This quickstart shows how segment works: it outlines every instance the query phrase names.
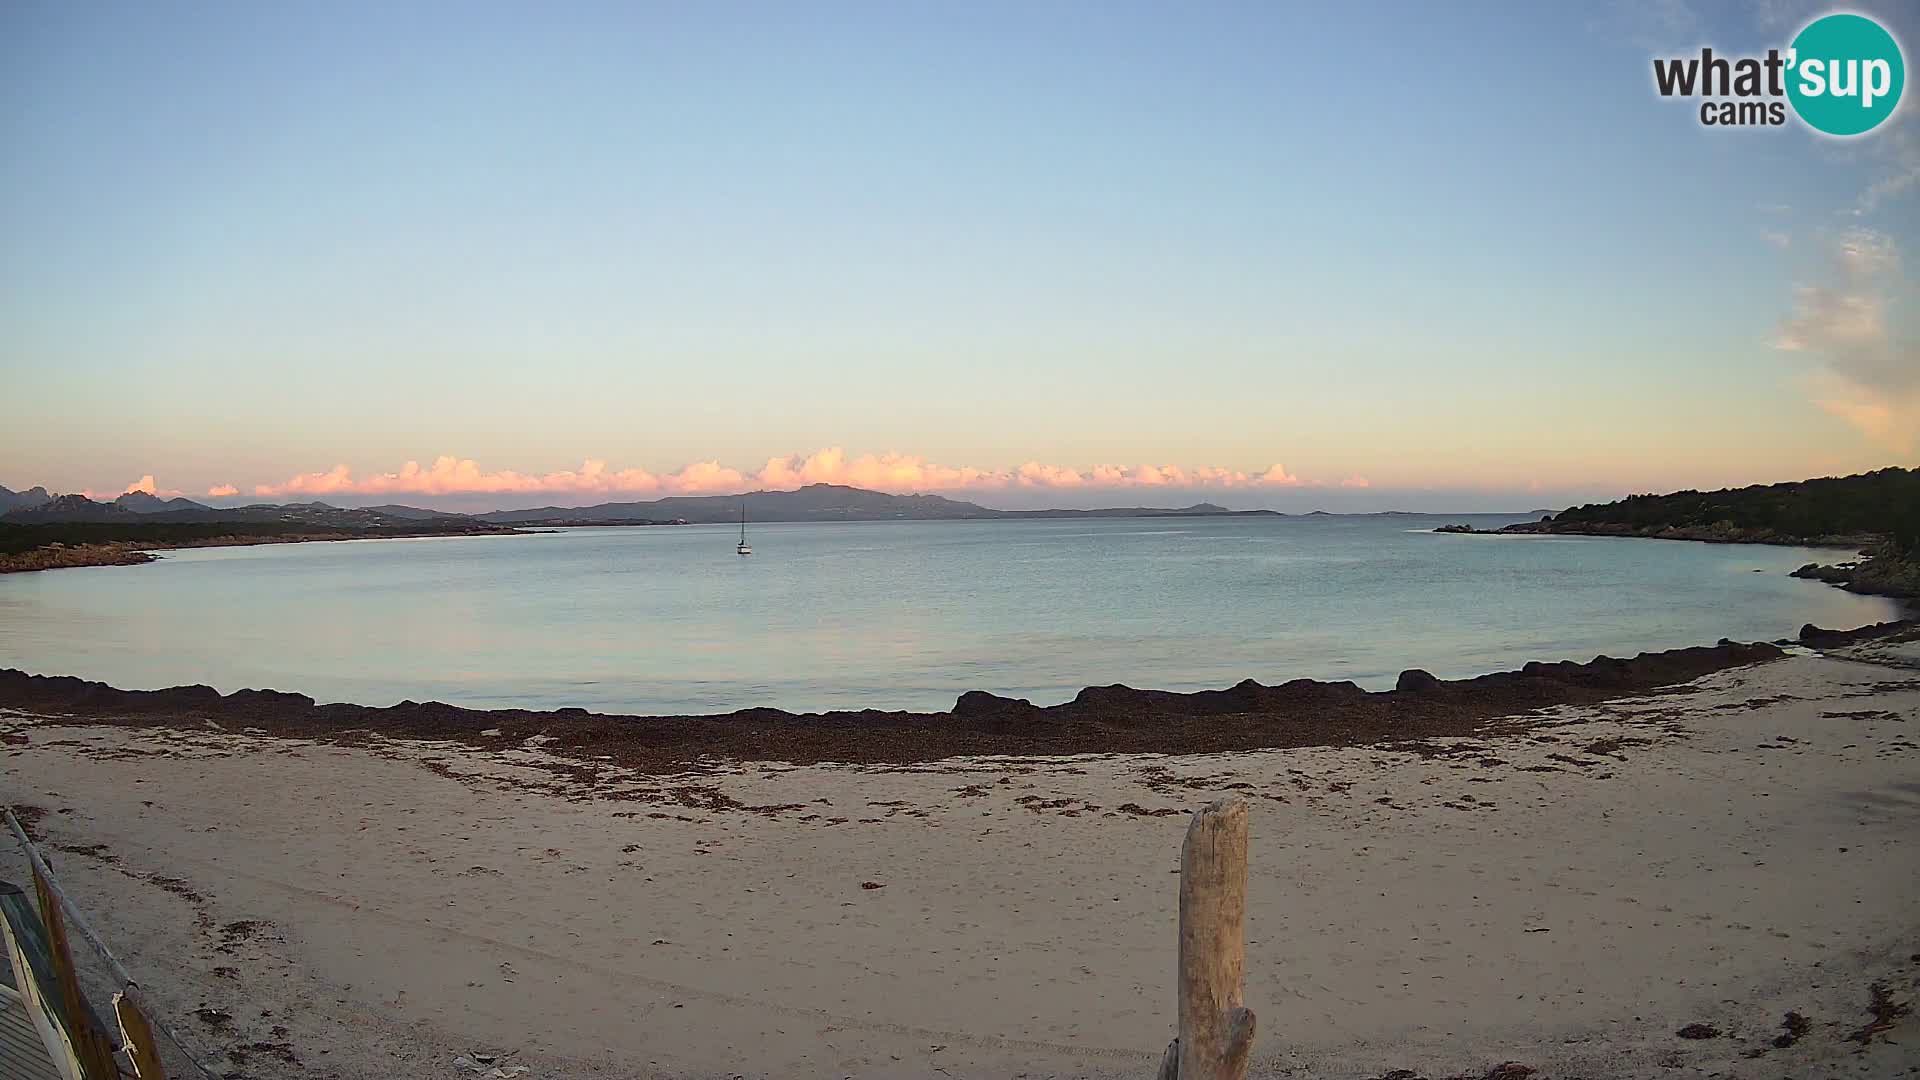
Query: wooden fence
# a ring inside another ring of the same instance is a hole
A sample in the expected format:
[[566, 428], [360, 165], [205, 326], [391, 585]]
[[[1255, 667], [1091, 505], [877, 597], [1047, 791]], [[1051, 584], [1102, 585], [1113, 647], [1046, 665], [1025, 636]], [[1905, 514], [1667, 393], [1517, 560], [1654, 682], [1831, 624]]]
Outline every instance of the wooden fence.
[[[0, 897], [0, 908], [5, 914], [5, 932], [20, 992], [63, 1080], [118, 1080], [123, 1075], [116, 1055], [123, 1055], [132, 1074], [140, 1080], [167, 1080], [155, 1032], [163, 1033], [204, 1080], [214, 1080], [214, 1074], [191, 1054], [170, 1027], [153, 1013], [141, 988], [88, 923], [83, 912], [65, 894], [35, 844], [9, 808], [4, 818], [30, 861], [37, 906], [27, 906], [20, 897]], [[104, 960], [117, 985], [111, 1004], [120, 1030], [117, 1040], [89, 1005], [81, 989], [68, 938], [69, 923]]]

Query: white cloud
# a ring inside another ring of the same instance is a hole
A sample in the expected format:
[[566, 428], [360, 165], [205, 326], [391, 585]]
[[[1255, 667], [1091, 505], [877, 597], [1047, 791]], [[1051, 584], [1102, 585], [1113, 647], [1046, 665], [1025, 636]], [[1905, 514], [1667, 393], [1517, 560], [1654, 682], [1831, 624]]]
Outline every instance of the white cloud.
[[1783, 321], [1774, 344], [1777, 349], [1808, 354], [1819, 363], [1808, 383], [1815, 405], [1841, 418], [1875, 442], [1905, 454], [1914, 450], [1920, 427], [1920, 344], [1895, 338], [1885, 314], [1895, 299], [1908, 299], [1912, 292], [1901, 271], [1898, 253], [1891, 238], [1868, 230], [1852, 230], [1833, 241], [1833, 284], [1798, 287], [1794, 312]]

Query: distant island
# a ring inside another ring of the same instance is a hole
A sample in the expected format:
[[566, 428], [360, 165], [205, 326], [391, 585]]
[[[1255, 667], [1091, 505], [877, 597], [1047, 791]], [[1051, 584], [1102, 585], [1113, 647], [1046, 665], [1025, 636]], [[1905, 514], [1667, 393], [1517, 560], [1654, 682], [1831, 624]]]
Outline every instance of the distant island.
[[1850, 548], [1860, 552], [1862, 559], [1829, 565], [1810, 563], [1794, 571], [1795, 576], [1817, 579], [1865, 594], [1920, 598], [1920, 471], [1895, 467], [1862, 474], [1703, 492], [1690, 490], [1661, 495], [1635, 495], [1616, 502], [1576, 507], [1532, 521], [1486, 530], [1456, 524], [1439, 527], [1438, 532], [1477, 534], [1553, 534]]
[[1083, 509], [1001, 510], [931, 494], [898, 495], [843, 485], [819, 483], [789, 491], [761, 490], [729, 495], [671, 496], [651, 501], [611, 502], [572, 509], [554, 506], [476, 514], [478, 520], [507, 524], [612, 524], [642, 521], [657, 523], [719, 524], [737, 522], [743, 504], [752, 520], [767, 522], [873, 521], [892, 520], [968, 520], [1044, 518], [1125, 517], [1280, 516], [1275, 510], [1238, 511], [1206, 502], [1178, 508], [1130, 507]]
[[0, 573], [79, 566], [136, 564], [153, 560], [150, 551], [171, 548], [397, 537], [513, 534], [531, 528], [729, 524], [738, 521], [743, 506], [755, 522], [942, 521], [1109, 518], [1285, 517], [1273, 510], [1236, 510], [1206, 502], [1174, 508], [1136, 506], [1090, 509], [1001, 510], [935, 495], [897, 495], [842, 485], [815, 484], [789, 491], [763, 490], [731, 495], [673, 496], [650, 501], [610, 502], [582, 507], [553, 506], [466, 514], [394, 504], [343, 508], [321, 502], [215, 507], [180, 497], [165, 499], [137, 490], [105, 502], [77, 494], [53, 494], [41, 486], [18, 492], [0, 486]]

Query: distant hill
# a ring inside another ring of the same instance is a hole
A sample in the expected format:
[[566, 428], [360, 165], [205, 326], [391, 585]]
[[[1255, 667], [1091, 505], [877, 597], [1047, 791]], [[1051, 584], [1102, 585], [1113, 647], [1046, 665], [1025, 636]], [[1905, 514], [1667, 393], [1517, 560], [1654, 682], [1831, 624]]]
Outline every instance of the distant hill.
[[841, 485], [815, 484], [792, 491], [753, 491], [742, 495], [672, 496], [650, 501], [606, 503], [578, 508], [547, 507], [482, 514], [479, 519], [499, 523], [524, 523], [558, 519], [622, 521], [645, 520], [662, 522], [715, 523], [738, 521], [743, 503], [751, 520], [762, 521], [924, 520], [1000, 517], [1003, 512], [933, 495], [894, 495]]
[[464, 518], [471, 515], [408, 506], [397, 504], [383, 504], [361, 508], [367, 511], [384, 515], [393, 518], [411, 520], [444, 519]]
[[52, 497], [44, 487], [37, 486], [18, 493], [0, 485], [0, 514], [4, 514], [13, 509], [37, 506], [48, 502]]
[[[212, 508], [184, 499], [162, 500], [146, 495], [151, 504], [123, 496], [111, 502], [99, 502], [80, 495], [60, 495], [37, 505], [16, 507], [0, 515], [0, 523], [25, 525], [44, 524], [100, 523], [265, 525], [284, 528], [335, 531], [388, 531], [399, 528], [418, 528], [423, 525], [456, 527], [487, 525], [468, 516], [415, 510], [409, 515], [390, 513], [378, 508], [341, 508], [318, 502], [290, 504], [260, 504], [231, 508]], [[128, 503], [138, 506], [158, 506], [154, 509], [135, 511]]]
[[1894, 467], [1862, 474], [1704, 492], [1689, 490], [1660, 495], [1635, 495], [1616, 502], [1570, 508], [1544, 521], [1509, 527], [1509, 531], [1643, 535], [1673, 534], [1682, 538], [1738, 540], [1748, 542], [1798, 542], [1844, 537], [1875, 537], [1891, 540], [1901, 552], [1920, 548], [1920, 471]]
[[1130, 517], [1231, 515], [1240, 513], [1271, 515], [1274, 511], [1234, 511], [1207, 502], [1180, 509], [1139, 507], [1084, 510], [1057, 509], [1016, 511], [1000, 510], [935, 495], [896, 495], [843, 485], [814, 484], [792, 491], [753, 491], [742, 495], [672, 496], [650, 501], [618, 502], [571, 508], [553, 506], [478, 514], [479, 520], [511, 524], [596, 521], [682, 521], [696, 524], [738, 522], [743, 502], [750, 520], [765, 522], [776, 521], [958, 520], [1063, 517]]
[[1267, 510], [1236, 511], [1214, 504], [1204, 502], [1181, 508], [1128, 507], [1085, 509], [1051, 509], [1016, 511], [989, 511], [990, 515], [1017, 518], [1069, 518], [1092, 517], [1098, 518], [1240, 516], [1286, 516], [1277, 511]]
[[209, 506], [181, 497], [162, 499], [154, 495], [141, 491], [130, 491], [114, 499], [112, 503], [135, 513], [145, 514], [184, 510], [211, 510]]

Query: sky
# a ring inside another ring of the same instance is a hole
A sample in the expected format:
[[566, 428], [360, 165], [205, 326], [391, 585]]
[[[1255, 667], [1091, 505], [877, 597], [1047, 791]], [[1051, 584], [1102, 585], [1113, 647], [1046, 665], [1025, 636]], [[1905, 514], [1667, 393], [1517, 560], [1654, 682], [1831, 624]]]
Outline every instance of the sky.
[[[1525, 510], [1643, 491], [1776, 481], [1920, 462], [1919, 94], [1872, 134], [1836, 141], [1800, 125], [1716, 131], [1652, 89], [1652, 57], [1782, 47], [1823, 5], [1682, 0], [1626, 4], [553, 3], [16, 3], [0, 13], [0, 485], [113, 495], [133, 487], [215, 501], [306, 499], [474, 506], [569, 504], [834, 481], [1012, 506], [1216, 502], [1234, 506]], [[1920, 8], [1855, 4], [1890, 28], [1914, 57]]]

